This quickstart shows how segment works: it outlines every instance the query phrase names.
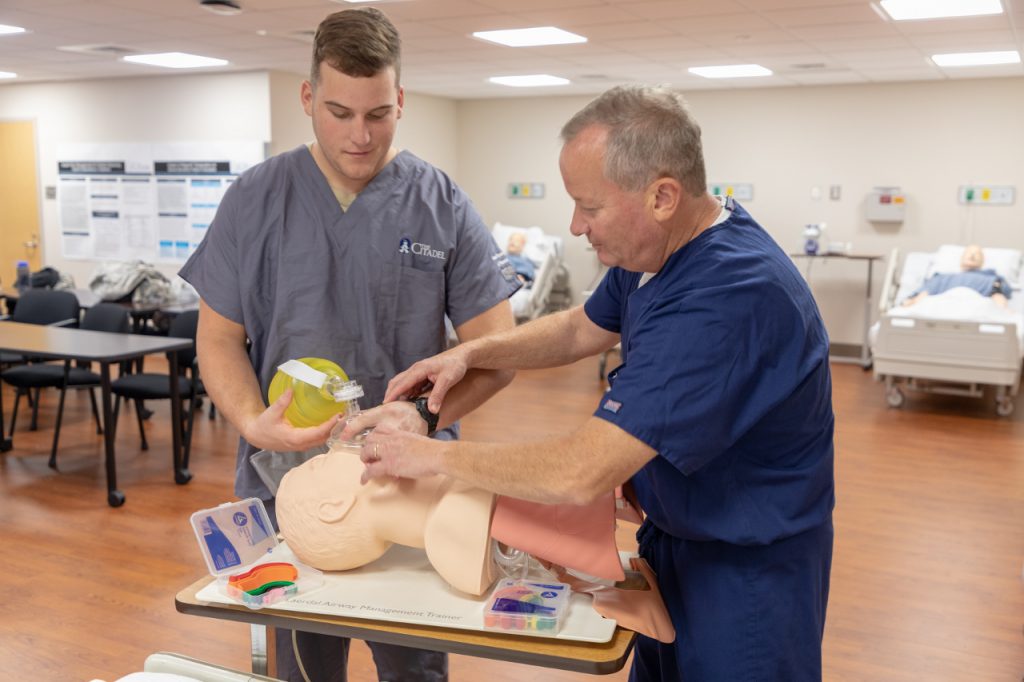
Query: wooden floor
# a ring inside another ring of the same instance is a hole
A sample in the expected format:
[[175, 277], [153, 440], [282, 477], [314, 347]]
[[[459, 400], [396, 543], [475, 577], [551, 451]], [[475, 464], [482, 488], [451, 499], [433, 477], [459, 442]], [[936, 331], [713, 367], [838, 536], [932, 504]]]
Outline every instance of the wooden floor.
[[[830, 681], [1019, 681], [1024, 671], [1022, 562], [1024, 546], [1024, 407], [1008, 420], [995, 417], [992, 401], [913, 395], [902, 410], [887, 409], [881, 386], [855, 366], [834, 365], [837, 471], [836, 545], [825, 644], [825, 678]], [[222, 419], [197, 421], [190, 485], [172, 483], [166, 404], [152, 403], [156, 413], [147, 425], [152, 450], [141, 452], [135, 424], [124, 420], [117, 438], [119, 486], [128, 497], [125, 507], [107, 507], [100, 440], [91, 424], [86, 394], [69, 396], [58, 473], [46, 468], [55, 396], [45, 397], [39, 433], [28, 432], [24, 421], [15, 435], [15, 449], [0, 456], [0, 548], [4, 586], [0, 590], [0, 679], [24, 682], [109, 681], [141, 668], [146, 655], [165, 649], [244, 670], [247, 665], [248, 627], [176, 613], [173, 594], [206, 573], [188, 520], [191, 512], [231, 500], [236, 432]], [[511, 387], [465, 421], [466, 438], [512, 440], [564, 433], [587, 417], [602, 392], [595, 359], [556, 371], [521, 373]], [[453, 681], [582, 680], [588, 676], [452, 656]], [[350, 680], [376, 680], [365, 645], [354, 646]], [[626, 680], [625, 670], [607, 679]], [[3, 400], [9, 414], [12, 394]]]

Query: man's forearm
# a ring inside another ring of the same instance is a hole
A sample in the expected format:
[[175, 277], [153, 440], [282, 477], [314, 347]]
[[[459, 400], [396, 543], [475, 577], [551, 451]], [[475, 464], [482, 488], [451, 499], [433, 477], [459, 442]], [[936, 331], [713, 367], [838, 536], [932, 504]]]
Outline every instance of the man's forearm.
[[545, 316], [512, 329], [466, 343], [470, 367], [485, 369], [536, 369], [562, 366], [611, 348], [617, 340], [617, 336], [594, 325], [584, 313], [582, 305], [573, 309]]
[[514, 371], [508, 370], [489, 370], [475, 369], [468, 372], [462, 381], [449, 392], [439, 415], [438, 428], [443, 428], [450, 425], [477, 408], [510, 383], [514, 377]]

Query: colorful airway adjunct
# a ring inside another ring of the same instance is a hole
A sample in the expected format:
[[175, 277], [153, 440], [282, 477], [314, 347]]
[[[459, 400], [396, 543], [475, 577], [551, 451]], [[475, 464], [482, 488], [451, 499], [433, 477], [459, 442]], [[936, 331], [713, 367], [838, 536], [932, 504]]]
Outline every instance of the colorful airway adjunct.
[[545, 582], [516, 579], [506, 579], [498, 582], [485, 608], [484, 615], [484, 629], [503, 631], [513, 631], [518, 633], [546, 637], [556, 637], [567, 608], [571, 591], [569, 585], [559, 582]]

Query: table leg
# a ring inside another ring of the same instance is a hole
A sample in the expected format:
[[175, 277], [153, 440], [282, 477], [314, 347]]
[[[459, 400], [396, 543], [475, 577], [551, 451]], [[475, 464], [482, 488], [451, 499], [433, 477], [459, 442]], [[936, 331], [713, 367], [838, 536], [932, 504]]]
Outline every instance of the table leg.
[[116, 465], [114, 444], [115, 438], [113, 423], [111, 392], [110, 366], [108, 362], [101, 362], [101, 387], [105, 456], [108, 496], [108, 504], [112, 507], [119, 507], [125, 503], [125, 495], [117, 489], [116, 476]]
[[0, 452], [8, 452], [13, 446], [12, 439], [5, 437], [6, 432], [4, 424], [3, 405], [3, 387], [0, 383]]
[[251, 666], [253, 674], [268, 675], [267, 627], [263, 625], [250, 624], [251, 636]]
[[[191, 480], [192, 474], [182, 466], [182, 421], [181, 402], [177, 352], [168, 352], [171, 407], [172, 439], [172, 450], [174, 479], [177, 484], [186, 484]], [[193, 405], [189, 408], [195, 409]]]
[[867, 274], [866, 295], [863, 325], [863, 334], [861, 356], [861, 365], [864, 370], [870, 369], [872, 365], [870, 354], [869, 342], [871, 321], [872, 298], [873, 262], [870, 258], [866, 260], [868, 270]]

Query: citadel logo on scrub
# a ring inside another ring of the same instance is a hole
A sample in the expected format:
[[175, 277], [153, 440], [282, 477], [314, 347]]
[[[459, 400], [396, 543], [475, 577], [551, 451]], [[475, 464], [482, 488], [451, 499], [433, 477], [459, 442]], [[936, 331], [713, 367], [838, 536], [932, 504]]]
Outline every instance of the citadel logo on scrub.
[[236, 512], [232, 517], [234, 524], [239, 527], [242, 527], [246, 525], [248, 521], [247, 517], [244, 513], [240, 512]]
[[404, 254], [411, 253], [417, 255], [429, 257], [442, 260], [446, 260], [446, 255], [444, 251], [436, 249], [426, 244], [416, 242], [412, 242], [410, 238], [405, 237], [400, 240], [399, 247], [399, 253]]

